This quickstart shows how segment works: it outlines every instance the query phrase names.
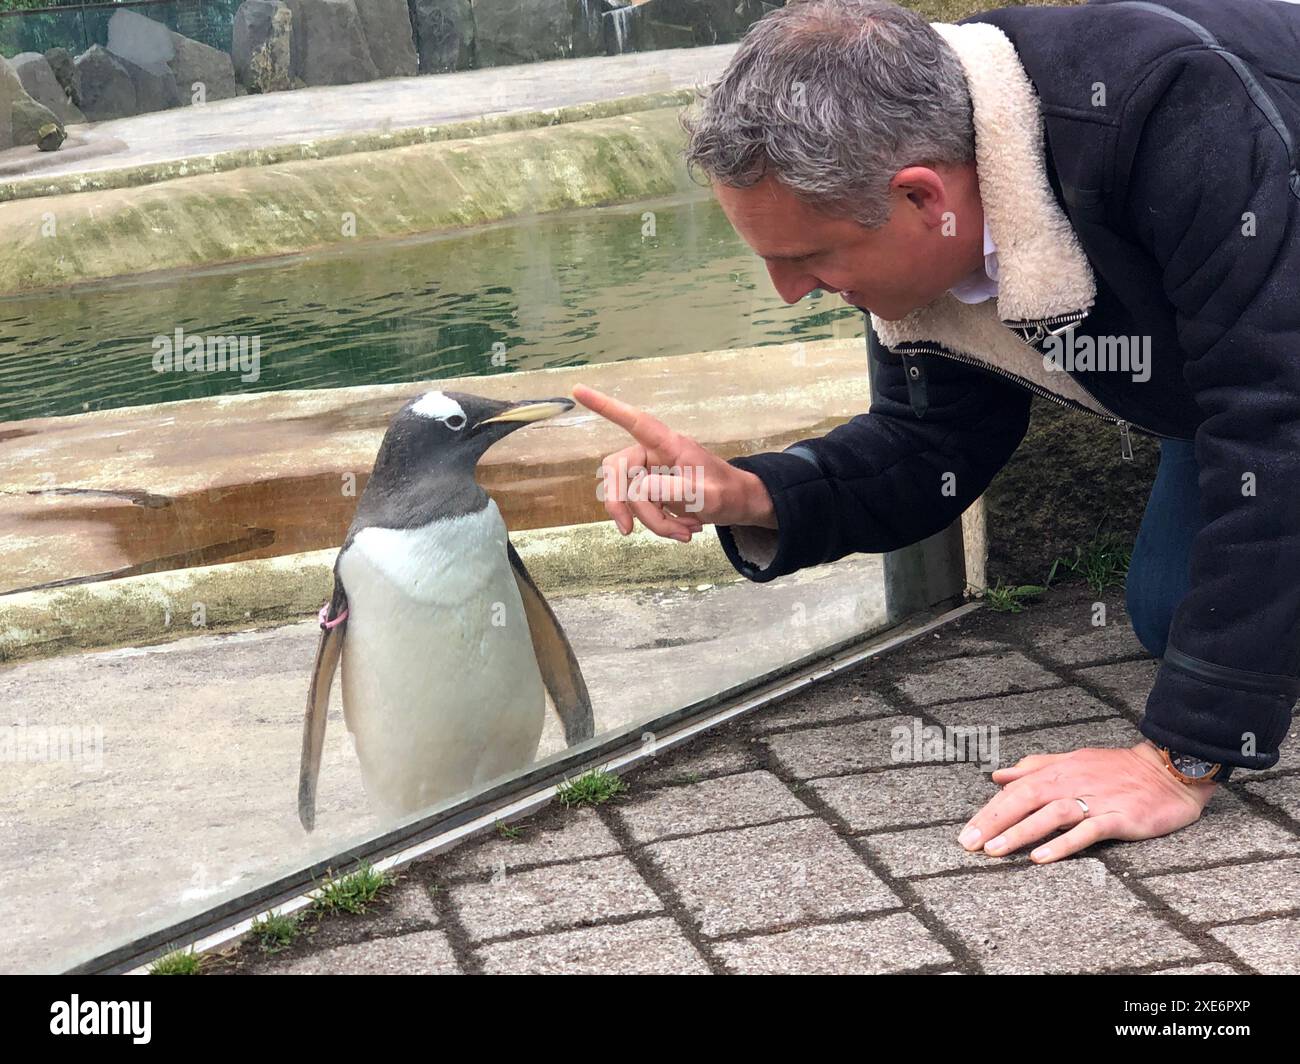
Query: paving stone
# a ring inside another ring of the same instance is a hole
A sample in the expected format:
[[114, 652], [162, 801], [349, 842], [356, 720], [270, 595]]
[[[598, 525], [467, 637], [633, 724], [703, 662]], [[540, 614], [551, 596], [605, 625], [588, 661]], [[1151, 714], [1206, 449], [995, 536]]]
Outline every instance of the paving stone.
[[939, 661], [900, 678], [896, 684], [915, 704], [924, 705], [982, 696], [1008, 694], [1063, 685], [1063, 680], [1032, 661], [1019, 651], [1011, 650], [1000, 653]]
[[763, 740], [780, 766], [796, 778], [806, 779], [893, 765], [891, 730], [896, 727], [912, 730], [914, 717], [894, 716], [875, 720], [774, 734]]
[[1042, 654], [1058, 664], [1069, 666], [1110, 660], [1147, 652], [1135, 634], [1126, 614], [1117, 612], [1108, 604], [1106, 612], [1106, 624], [1093, 625], [1093, 601], [1083, 601], [1078, 604], [1077, 615], [1062, 623], [1036, 629], [1032, 636], [1032, 643]]
[[761, 750], [738, 729], [725, 736], [703, 736], [676, 747], [670, 747], [660, 752], [658, 756], [633, 769], [627, 777], [630, 786], [637, 788], [687, 782], [761, 768]]
[[1027, 865], [1000, 873], [968, 873], [913, 881], [912, 886], [930, 911], [962, 940], [987, 973], [999, 974], [1073, 973], [1144, 966], [1163, 961], [1171, 963], [1199, 959], [1197, 949], [1151, 911], [1096, 859], [1079, 857], [1046, 865]]
[[998, 752], [1001, 766], [1010, 767], [1022, 758], [1035, 753], [1059, 753], [1087, 747], [1129, 747], [1141, 741], [1142, 737], [1134, 725], [1122, 717], [1102, 721], [999, 735]]
[[1154, 658], [1122, 663], [1081, 668], [1075, 674], [1078, 678], [1084, 679], [1116, 698], [1133, 714], [1143, 714], [1160, 665]]
[[645, 851], [670, 882], [706, 936], [763, 929], [897, 907], [902, 904], [840, 837], [821, 821], [803, 820], [690, 837], [650, 844]]
[[717, 779], [652, 791], [646, 799], [618, 807], [613, 812], [626, 827], [635, 842], [646, 842], [672, 835], [691, 834], [709, 830], [750, 825], [781, 819], [811, 815], [809, 808], [791, 793], [790, 789], [770, 772], [761, 771], [728, 776]]
[[1269, 771], [1283, 771], [1300, 769], [1300, 727], [1293, 726], [1289, 732], [1287, 737], [1280, 746], [1278, 763]]
[[804, 694], [765, 710], [759, 710], [750, 720], [750, 731], [754, 734], [763, 734], [779, 728], [811, 724], [823, 724], [837, 720], [878, 718], [895, 714], [897, 710], [889, 705], [880, 695], [862, 692], [861, 685], [840, 683], [823, 689], [819, 686]]
[[1166, 969], [1150, 973], [1156, 975], [1234, 975], [1238, 974], [1230, 965], [1214, 962], [1195, 965]]
[[1300, 857], [1277, 860], [1228, 865], [1191, 872], [1148, 877], [1142, 883], [1163, 899], [1171, 908], [1192, 920], [1203, 922], [1221, 922], [1300, 908]]
[[385, 934], [436, 926], [439, 922], [439, 917], [425, 883], [408, 873], [399, 873], [400, 877], [396, 883], [381, 894], [376, 904], [367, 910], [375, 915], [370, 929], [373, 934]]
[[899, 648], [890, 656], [910, 662], [927, 662], [994, 653], [1004, 653], [1016, 649], [1011, 645], [995, 638], [958, 633], [952, 629], [956, 626], [946, 626], [938, 631], [927, 634]]
[[715, 948], [731, 972], [738, 974], [885, 974], [952, 962], [952, 956], [915, 916], [909, 913], [898, 913], [872, 919], [806, 927], [776, 934], [717, 943]]
[[1300, 821], [1300, 776], [1284, 776], [1250, 783], [1253, 774], [1244, 772], [1234, 775], [1230, 782], [1235, 784], [1239, 776], [1245, 779], [1244, 788], [1251, 794], [1280, 809], [1294, 820]]
[[1275, 825], [1254, 811], [1236, 795], [1219, 786], [1197, 822], [1169, 835], [1115, 847], [1113, 856], [1116, 863], [1125, 870], [1140, 874], [1165, 872], [1171, 869], [1201, 867], [1229, 861], [1300, 852], [1300, 836]]
[[485, 971], [490, 974], [589, 974], [593, 975], [646, 974], [709, 974], [708, 965], [671, 919], [661, 917], [587, 928], [497, 943], [478, 949]]
[[854, 832], [874, 831], [885, 828], [927, 824], [940, 820], [967, 819], [1001, 789], [974, 765], [953, 764], [898, 767], [885, 771], [818, 780], [808, 785]]
[[1076, 687], [1064, 687], [1044, 691], [964, 702], [945, 703], [928, 709], [927, 713], [944, 726], [996, 726], [1002, 730], [1065, 723], [1086, 718], [1116, 716], [1118, 711]]
[[611, 917], [662, 912], [662, 905], [627, 857], [617, 856], [564, 864], [499, 876], [495, 874], [487, 881], [458, 884], [448, 888], [452, 905], [472, 939], [481, 940], [504, 936], [523, 931], [552, 930], [601, 921]]
[[521, 832], [516, 838], [506, 838], [496, 834], [478, 842], [467, 843], [430, 861], [435, 878], [473, 873], [509, 871], [523, 866], [601, 856], [619, 852], [621, 846], [594, 811], [588, 808], [571, 811], [549, 810], [541, 824], [526, 818], [512, 825]]
[[961, 869], [1004, 867], [1030, 864], [1028, 855], [1032, 847], [1025, 847], [1008, 855], [994, 857], [979, 851], [968, 851], [956, 841], [964, 822], [960, 823], [869, 835], [861, 843], [884, 864], [890, 875], [899, 878], [908, 878]]
[[279, 974], [315, 975], [332, 974], [370, 975], [459, 974], [461, 970], [455, 960], [446, 934], [436, 929], [374, 939], [329, 948], [296, 960], [275, 970]]
[[1296, 947], [1300, 939], [1300, 917], [1285, 917], [1254, 924], [1211, 928], [1210, 935], [1222, 943], [1244, 962], [1257, 972], [1268, 975], [1300, 975], [1300, 948]]

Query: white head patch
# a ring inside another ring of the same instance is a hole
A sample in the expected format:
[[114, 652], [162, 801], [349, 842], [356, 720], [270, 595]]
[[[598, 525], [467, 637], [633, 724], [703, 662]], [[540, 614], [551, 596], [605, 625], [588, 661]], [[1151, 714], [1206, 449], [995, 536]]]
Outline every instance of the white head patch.
[[467, 420], [461, 405], [440, 391], [431, 391], [424, 394], [420, 400], [411, 408], [412, 412], [422, 417], [447, 421], [451, 419], [459, 419], [459, 423], [452, 426], [458, 428], [463, 426]]

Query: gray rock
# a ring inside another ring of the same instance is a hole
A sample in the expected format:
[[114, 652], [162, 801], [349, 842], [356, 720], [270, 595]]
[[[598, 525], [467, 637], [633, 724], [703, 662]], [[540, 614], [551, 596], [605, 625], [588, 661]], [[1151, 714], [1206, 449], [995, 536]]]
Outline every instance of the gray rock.
[[436, 73], [468, 68], [474, 65], [475, 20], [470, 0], [408, 0], [418, 54], [420, 74]]
[[93, 45], [74, 60], [81, 89], [81, 108], [90, 121], [103, 121], [137, 114], [137, 101], [135, 84], [125, 63], [102, 46]]
[[646, 50], [736, 42], [752, 24], [777, 5], [758, 0], [648, 0], [634, 6], [627, 0], [608, 0], [609, 5], [619, 5], [605, 14], [605, 50], [610, 54]]
[[287, 5], [279, 0], [245, 0], [236, 11], [232, 34], [232, 56], [238, 81], [251, 92], [262, 93], [292, 89], [291, 41], [293, 13]]
[[172, 31], [161, 23], [130, 10], [123, 9], [115, 12], [109, 20], [107, 49], [117, 57], [147, 68], [155, 64], [168, 63], [174, 58], [175, 50]]
[[[108, 50], [118, 58], [146, 72], [146, 77], [133, 72], [138, 94], [137, 110], [142, 112], [193, 102], [196, 82], [204, 86], [203, 99], [207, 101], [234, 97], [235, 93], [234, 69], [229, 55], [171, 30], [161, 23], [129, 10], [119, 10], [113, 14], [108, 23]], [[159, 102], [173, 99], [172, 103], [156, 106]], [[166, 67], [168, 74], [162, 74], [161, 67]]]
[[79, 78], [73, 56], [65, 48], [55, 47], [47, 50], [44, 54], [56, 78], [64, 90], [67, 97], [75, 107], [80, 107], [80, 91]]
[[[24, 93], [14, 99], [11, 110], [12, 140], [14, 145], [38, 145], [49, 138], [49, 127], [53, 127], [61, 133], [63, 128], [52, 111]], [[58, 144], [63, 140], [59, 137]]]
[[203, 85], [203, 100], [208, 101], [231, 98], [236, 95], [236, 82], [231, 56], [224, 52], [174, 32], [171, 37], [176, 52], [169, 65], [179, 86], [184, 102], [193, 102], [196, 84]]
[[136, 113], [159, 111], [181, 106], [189, 97], [182, 95], [179, 85], [169, 65], [165, 63], [136, 64], [119, 57], [119, 61], [127, 70], [135, 89], [136, 99]]
[[293, 75], [309, 86], [356, 83], [376, 79], [378, 73], [369, 51], [359, 13], [353, 0], [286, 0], [293, 14], [291, 54]]
[[418, 59], [407, 0], [354, 0], [362, 25], [369, 52], [379, 77], [410, 76], [417, 74], [419, 69]]
[[476, 0], [473, 6], [478, 66], [490, 66], [600, 54], [604, 54], [601, 0]]
[[84, 115], [69, 101], [66, 93], [45, 56], [41, 53], [27, 52], [15, 56], [10, 62], [28, 94], [34, 99], [52, 112], [60, 123], [65, 124], [85, 121]]
[[27, 95], [16, 72], [8, 60], [0, 55], [0, 151], [14, 146], [13, 131], [13, 114], [14, 102]]

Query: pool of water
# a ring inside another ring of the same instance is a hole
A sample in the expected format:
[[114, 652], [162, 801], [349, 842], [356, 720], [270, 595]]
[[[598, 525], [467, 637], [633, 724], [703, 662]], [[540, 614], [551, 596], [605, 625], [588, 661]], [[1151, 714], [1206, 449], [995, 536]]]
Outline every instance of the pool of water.
[[[842, 336], [860, 328], [860, 311], [820, 291], [790, 307], [772, 289], [763, 264], [739, 239], [712, 198], [706, 196], [537, 216], [457, 233], [364, 244], [340, 251], [0, 299], [0, 419], [11, 420], [216, 395], [295, 388], [326, 388], [483, 374]], [[163, 357], [178, 340], [240, 337], [258, 360], [222, 370], [170, 371]]]

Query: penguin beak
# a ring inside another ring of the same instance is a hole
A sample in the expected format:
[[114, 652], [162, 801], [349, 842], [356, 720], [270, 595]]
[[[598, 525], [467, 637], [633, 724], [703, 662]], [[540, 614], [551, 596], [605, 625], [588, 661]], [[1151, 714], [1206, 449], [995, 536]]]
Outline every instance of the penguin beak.
[[553, 417], [571, 410], [575, 405], [573, 401], [564, 398], [539, 401], [526, 401], [510, 407], [498, 414], [479, 422], [479, 427], [492, 424], [509, 423], [514, 428]]

